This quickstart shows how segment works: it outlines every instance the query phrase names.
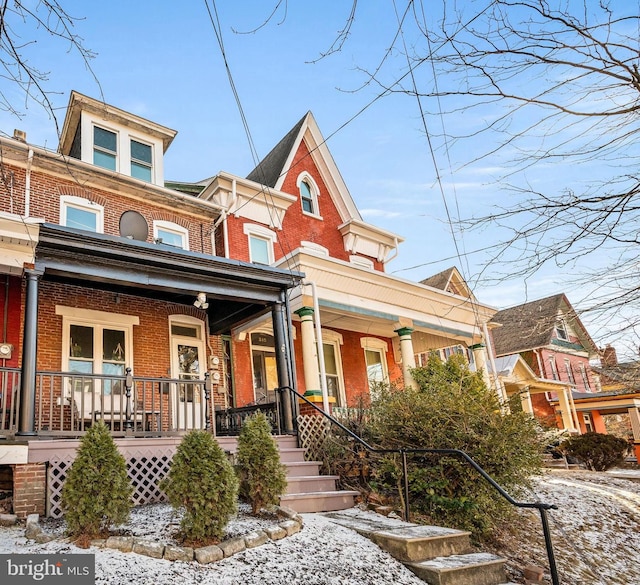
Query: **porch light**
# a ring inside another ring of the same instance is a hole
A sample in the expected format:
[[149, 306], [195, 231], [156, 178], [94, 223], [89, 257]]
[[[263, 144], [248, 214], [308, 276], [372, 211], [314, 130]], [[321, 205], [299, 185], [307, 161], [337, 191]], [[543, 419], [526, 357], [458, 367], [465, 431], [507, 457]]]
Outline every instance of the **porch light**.
[[195, 301], [193, 302], [194, 306], [200, 309], [207, 309], [209, 305], [207, 301], [207, 298], [205, 293], [204, 292], [200, 292], [197, 296]]

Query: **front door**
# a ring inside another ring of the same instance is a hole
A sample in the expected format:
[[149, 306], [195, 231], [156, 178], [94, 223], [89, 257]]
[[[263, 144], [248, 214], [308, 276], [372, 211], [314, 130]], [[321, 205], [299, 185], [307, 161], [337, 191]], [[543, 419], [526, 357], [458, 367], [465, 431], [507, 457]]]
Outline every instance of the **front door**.
[[180, 430], [200, 429], [205, 427], [205, 399], [204, 392], [205, 352], [202, 327], [201, 323], [187, 323], [171, 322], [172, 373], [172, 378], [181, 381], [171, 385], [172, 420], [174, 427]]

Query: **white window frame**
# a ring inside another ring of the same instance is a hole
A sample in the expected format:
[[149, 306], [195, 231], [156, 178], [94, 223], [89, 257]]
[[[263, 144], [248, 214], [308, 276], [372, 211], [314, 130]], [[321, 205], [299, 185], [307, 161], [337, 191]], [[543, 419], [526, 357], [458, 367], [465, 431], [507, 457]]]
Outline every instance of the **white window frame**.
[[584, 363], [579, 363], [579, 368], [583, 383], [586, 392], [591, 392], [591, 385], [589, 381], [588, 373]]
[[555, 356], [551, 355], [548, 359], [549, 359], [550, 367], [553, 381], [554, 380], [558, 380], [560, 379], [556, 361]]
[[[125, 367], [133, 368], [133, 326], [139, 325], [139, 317], [135, 316], [88, 309], [84, 309], [56, 304], [55, 314], [62, 317], [62, 338], [61, 365], [62, 371], [68, 371], [69, 365], [69, 353], [68, 349], [70, 342], [70, 326], [75, 325], [94, 328], [94, 337], [96, 329], [100, 331], [107, 329], [122, 330], [125, 334]], [[101, 352], [97, 351], [102, 348], [98, 344], [94, 346], [94, 363], [102, 363]], [[96, 375], [102, 372], [93, 371]]]
[[[319, 207], [319, 195], [320, 191], [317, 184], [311, 175], [305, 171], [297, 177], [296, 183], [298, 190], [298, 196], [300, 200], [300, 207], [303, 214], [318, 219], [322, 219]], [[305, 210], [302, 203], [301, 184], [302, 182], [306, 182], [310, 188], [311, 200], [313, 211], [309, 212]]]
[[563, 341], [569, 341], [569, 334], [567, 326], [563, 319], [558, 319], [555, 326], [556, 336], [559, 339]]
[[[365, 370], [366, 368], [366, 351], [376, 352], [379, 353], [382, 367], [382, 383], [389, 383], [389, 375], [386, 355], [388, 351], [388, 344], [384, 341], [378, 338], [370, 337], [364, 337], [359, 341], [364, 352], [365, 364]], [[367, 374], [367, 378], [369, 382], [369, 389], [371, 393], [371, 381], [368, 377], [368, 372]]]
[[569, 382], [574, 386], [576, 385], [575, 378], [571, 362], [569, 359], [565, 358], [564, 360], [565, 364], [565, 368]]
[[247, 237], [249, 256], [250, 263], [251, 262], [262, 264], [253, 258], [251, 252], [251, 239], [254, 238], [262, 240], [267, 243], [268, 264], [272, 265], [275, 259], [274, 250], [274, 246], [277, 241], [277, 235], [273, 230], [257, 224], [244, 224], [243, 228], [243, 232]]
[[104, 233], [104, 207], [88, 199], [76, 196], [64, 195], [60, 197], [60, 225], [67, 226], [67, 209], [70, 207], [89, 212], [96, 216], [96, 233]]
[[341, 347], [344, 343], [343, 337], [340, 333], [330, 330], [322, 329], [322, 341], [323, 345], [329, 345], [333, 347], [335, 361], [336, 363], [336, 372], [338, 389], [337, 404], [334, 406], [343, 407], [347, 407], [346, 400], [344, 377], [342, 363]]
[[[157, 243], [162, 243], [158, 241], [161, 237], [158, 231], [163, 230], [177, 234], [181, 236], [183, 245], [178, 248], [185, 250], [189, 250], [189, 230], [175, 223], [163, 220], [157, 220], [153, 222], [154, 241]], [[171, 245], [170, 243], [165, 245]]]
[[305, 251], [309, 251], [323, 256], [330, 256], [328, 248], [314, 242], [308, 241], [301, 241], [300, 244], [301, 248]]
[[355, 255], [349, 255], [349, 262], [353, 265], [363, 269], [374, 270], [374, 264], [372, 260], [361, 256]]
[[[91, 142], [92, 146], [91, 151], [91, 162], [96, 166], [112, 172], [120, 172], [120, 144], [121, 138], [118, 130], [99, 124], [93, 123], [91, 127]], [[115, 135], [116, 139], [116, 151], [110, 151], [96, 145], [95, 142], [95, 127]], [[115, 160], [115, 169], [110, 169], [102, 166], [95, 163], [95, 150], [114, 156]]]
[[[154, 183], [154, 174], [155, 170], [154, 157], [154, 145], [147, 140], [142, 139], [129, 135], [129, 162], [130, 164], [129, 173], [131, 177], [145, 182]], [[150, 148], [151, 156], [151, 163], [147, 165], [146, 161], [142, 161], [138, 159], [133, 159], [131, 144], [134, 141]], [[133, 164], [135, 163], [149, 169], [150, 173], [150, 178], [148, 180], [133, 176]]]

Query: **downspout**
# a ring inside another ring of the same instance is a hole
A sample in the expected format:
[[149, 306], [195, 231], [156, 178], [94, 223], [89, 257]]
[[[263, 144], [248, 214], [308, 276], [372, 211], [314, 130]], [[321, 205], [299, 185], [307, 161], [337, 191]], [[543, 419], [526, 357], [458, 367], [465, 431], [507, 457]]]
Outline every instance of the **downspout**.
[[310, 281], [304, 280], [305, 284], [311, 286], [312, 292], [314, 316], [314, 323], [316, 331], [316, 338], [317, 350], [320, 374], [320, 386], [322, 395], [323, 409], [326, 413], [329, 413], [328, 391], [326, 381], [326, 368], [324, 358], [322, 332], [320, 320], [319, 307], [316, 285], [314, 281]]
[[34, 154], [33, 148], [29, 148], [28, 152], [27, 165], [25, 180], [25, 194], [24, 213], [24, 217], [28, 218], [30, 214], [30, 201], [31, 179], [31, 171]]

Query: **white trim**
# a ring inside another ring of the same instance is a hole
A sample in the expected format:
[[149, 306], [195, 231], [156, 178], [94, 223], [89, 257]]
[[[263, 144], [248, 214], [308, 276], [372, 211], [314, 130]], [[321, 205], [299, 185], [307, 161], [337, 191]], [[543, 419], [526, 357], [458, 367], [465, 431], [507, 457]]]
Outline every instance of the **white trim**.
[[388, 350], [388, 343], [378, 338], [372, 337], [362, 337], [360, 340], [361, 347], [364, 349], [375, 350], [382, 350], [386, 353]]
[[55, 314], [68, 318], [76, 320], [83, 320], [88, 322], [92, 322], [100, 324], [107, 324], [127, 326], [139, 325], [139, 317], [137, 316], [87, 309], [72, 307], [61, 305], [55, 305]]
[[72, 207], [95, 214], [96, 218], [96, 233], [104, 233], [104, 207], [88, 199], [76, 196], [68, 195], [60, 195], [60, 225], [67, 226], [67, 211], [68, 207]]
[[277, 234], [272, 230], [262, 225], [245, 223], [243, 226], [243, 232], [248, 238], [249, 261], [258, 263], [252, 258], [251, 251], [251, 237], [267, 242], [268, 265], [273, 264], [275, 255], [274, 252], [274, 245], [277, 241]]
[[335, 331], [322, 328], [322, 344], [331, 346], [333, 349], [336, 366], [336, 374], [338, 381], [338, 406], [343, 407], [347, 405], [346, 399], [344, 375], [342, 360], [341, 350], [340, 346], [344, 345], [343, 335]]
[[369, 269], [374, 270], [374, 264], [371, 259], [356, 255], [349, 255], [349, 263], [360, 268]]
[[329, 249], [315, 242], [307, 241], [300, 241], [300, 247], [306, 252], [313, 252], [325, 256], [330, 256]]
[[[296, 180], [296, 185], [298, 189], [298, 196], [300, 203], [302, 214], [317, 219], [322, 220], [322, 216], [320, 215], [319, 200], [320, 191], [317, 184], [311, 175], [307, 171], [303, 171], [298, 176]], [[302, 202], [301, 185], [303, 182], [307, 183], [309, 187], [313, 209], [312, 212], [305, 211]]]
[[[162, 220], [154, 220], [153, 225], [153, 236], [155, 241], [159, 240], [158, 230], [163, 230], [181, 235], [183, 244], [180, 249], [189, 250], [189, 230], [173, 222]], [[165, 245], [171, 245], [170, 243]]]

